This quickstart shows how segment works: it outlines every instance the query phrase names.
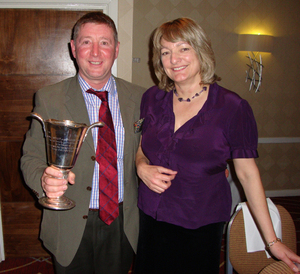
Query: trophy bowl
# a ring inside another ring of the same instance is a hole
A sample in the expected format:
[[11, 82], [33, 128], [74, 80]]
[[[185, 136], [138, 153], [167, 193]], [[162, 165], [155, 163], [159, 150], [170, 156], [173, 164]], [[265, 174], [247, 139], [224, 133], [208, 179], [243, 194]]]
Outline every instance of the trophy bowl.
[[[30, 116], [37, 119], [42, 123], [43, 129], [45, 135], [46, 143], [47, 159], [48, 165], [61, 171], [64, 176], [56, 179], [67, 179], [70, 171], [74, 166], [81, 147], [90, 129], [97, 126], [101, 127], [105, 126], [103, 122], [96, 122], [89, 126], [82, 123], [78, 123], [68, 120], [58, 120], [52, 119], [44, 120], [39, 114], [32, 112]], [[39, 203], [45, 208], [57, 210], [67, 210], [72, 208], [77, 204], [73, 201], [63, 195], [55, 198], [50, 198], [46, 196], [39, 199]]]

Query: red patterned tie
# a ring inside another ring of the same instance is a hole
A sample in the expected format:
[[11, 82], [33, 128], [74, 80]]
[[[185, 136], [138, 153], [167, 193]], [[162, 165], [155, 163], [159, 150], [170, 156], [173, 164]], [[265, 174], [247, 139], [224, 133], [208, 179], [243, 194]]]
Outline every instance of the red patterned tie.
[[89, 89], [87, 92], [95, 95], [99, 97], [102, 101], [101, 106], [99, 110], [99, 121], [103, 121], [105, 123], [104, 127], [98, 129], [98, 139], [96, 155], [96, 159], [99, 164], [99, 212], [101, 220], [110, 225], [119, 214], [118, 191], [117, 155], [115, 135], [113, 122], [110, 110], [108, 104], [107, 96], [108, 92], [107, 91], [101, 92], [94, 91], [93, 89]]

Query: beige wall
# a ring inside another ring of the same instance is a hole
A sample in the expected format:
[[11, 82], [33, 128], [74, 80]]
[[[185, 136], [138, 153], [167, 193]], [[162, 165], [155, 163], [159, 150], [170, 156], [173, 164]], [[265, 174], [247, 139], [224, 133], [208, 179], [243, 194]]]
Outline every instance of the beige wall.
[[[147, 87], [152, 86], [154, 82], [149, 71], [148, 62], [149, 49], [148, 45], [150, 36], [153, 30], [165, 21], [185, 16], [196, 20], [206, 31], [211, 39], [217, 62], [217, 74], [222, 77], [221, 85], [234, 91], [249, 101], [253, 109], [257, 122], [260, 138], [289, 137], [297, 137], [295, 143], [271, 143], [259, 143], [259, 152], [260, 156], [257, 161], [263, 180], [264, 185], [266, 190], [300, 189], [300, 146], [299, 142], [300, 136], [300, 94], [299, 70], [300, 66], [300, 1], [296, 0], [201, 0], [134, 0], [133, 25], [133, 58], [140, 58], [140, 63], [132, 63], [132, 82]], [[249, 82], [245, 84], [245, 79], [248, 60], [245, 52], [237, 52], [237, 40], [238, 34], [251, 33], [255, 31], [274, 36], [275, 40], [272, 53], [262, 53], [264, 67], [262, 87], [258, 93], [249, 90]]]
[[118, 33], [120, 44], [120, 50], [119, 55], [117, 61], [118, 62], [117, 71], [118, 77], [122, 78], [128, 81], [132, 81], [132, 55], [133, 33], [133, 0], [118, 0]]

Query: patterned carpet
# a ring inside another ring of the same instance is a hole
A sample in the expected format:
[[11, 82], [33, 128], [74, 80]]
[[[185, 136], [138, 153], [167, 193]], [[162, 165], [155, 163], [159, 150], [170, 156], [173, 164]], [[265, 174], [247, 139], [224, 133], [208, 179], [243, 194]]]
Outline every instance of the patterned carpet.
[[43, 257], [37, 258], [31, 257], [33, 258], [6, 258], [6, 260], [1, 262], [0, 265], [0, 273], [15, 274], [54, 274], [54, 272], [52, 262], [50, 257], [47, 258]]
[[[0, 263], [0, 273], [13, 274], [54, 274], [54, 272], [51, 257], [44, 257], [36, 258], [30, 257], [32, 258], [6, 258], [6, 260]], [[277, 197], [272, 199], [275, 204], [280, 204], [288, 210], [292, 217], [294, 221], [296, 229], [297, 237], [297, 252], [300, 256], [300, 197]], [[220, 260], [220, 270], [219, 274], [225, 274], [225, 241], [223, 238], [222, 246], [222, 250]], [[130, 270], [129, 273], [133, 273]]]

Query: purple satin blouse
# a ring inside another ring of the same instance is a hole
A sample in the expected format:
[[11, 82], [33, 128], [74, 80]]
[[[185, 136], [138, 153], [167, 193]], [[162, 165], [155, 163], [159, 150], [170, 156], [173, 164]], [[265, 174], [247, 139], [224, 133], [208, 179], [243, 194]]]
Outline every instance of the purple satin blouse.
[[225, 89], [215, 83], [210, 86], [208, 97], [199, 113], [174, 132], [175, 117], [173, 113], [173, 92], [166, 92], [155, 87], [149, 88], [143, 96], [141, 106], [141, 118], [145, 118], [142, 128], [142, 150], [152, 165], [159, 165], [174, 170], [178, 172], [170, 188], [161, 194], [154, 193], [141, 181], [139, 189], [138, 207], [144, 212], [159, 221], [162, 221], [191, 229], [195, 229], [208, 224], [224, 221], [229, 221], [231, 209], [231, 196], [230, 187], [225, 175], [225, 171], [228, 159], [239, 158], [258, 158], [257, 147], [258, 136], [255, 119], [251, 108], [248, 102], [235, 93]]

